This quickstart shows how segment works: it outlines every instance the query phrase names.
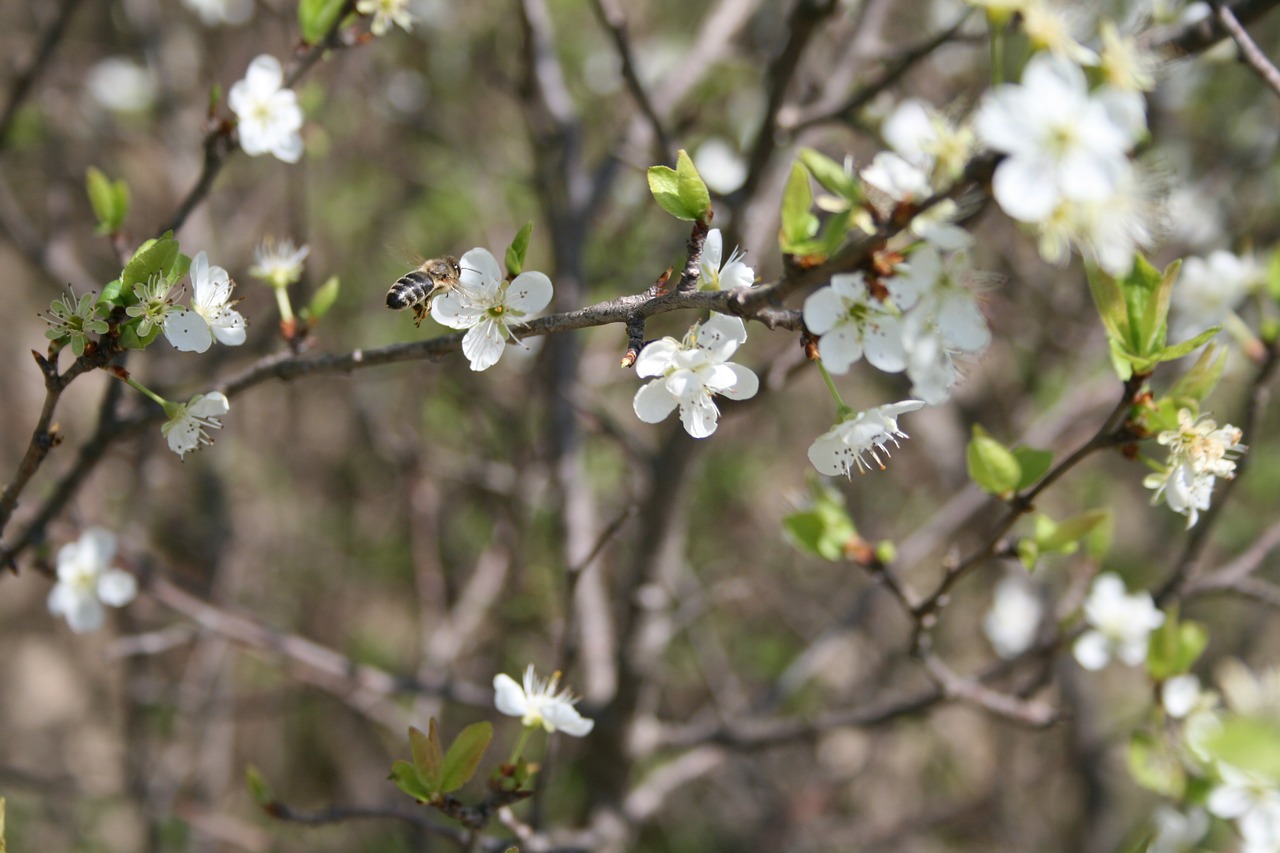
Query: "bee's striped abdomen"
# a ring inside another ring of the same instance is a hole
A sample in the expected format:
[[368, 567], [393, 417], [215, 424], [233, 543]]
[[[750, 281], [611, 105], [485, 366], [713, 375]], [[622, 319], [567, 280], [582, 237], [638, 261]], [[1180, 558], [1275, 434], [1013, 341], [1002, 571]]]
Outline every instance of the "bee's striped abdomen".
[[398, 279], [387, 292], [387, 307], [393, 309], [403, 309], [414, 305], [424, 300], [432, 293], [436, 286], [434, 279], [428, 274], [421, 270], [414, 270]]

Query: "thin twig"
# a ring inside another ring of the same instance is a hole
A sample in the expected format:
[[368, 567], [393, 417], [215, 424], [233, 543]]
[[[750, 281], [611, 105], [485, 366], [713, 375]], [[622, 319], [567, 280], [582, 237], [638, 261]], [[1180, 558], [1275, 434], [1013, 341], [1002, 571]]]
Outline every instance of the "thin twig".
[[0, 117], [0, 151], [4, 147], [15, 116], [51, 57], [55, 48], [62, 38], [73, 13], [81, 0], [65, 0], [50, 27], [41, 40], [29, 64], [16, 78], [10, 91], [10, 96]]
[[670, 140], [651, 98], [640, 78], [628, 34], [626, 16], [613, 0], [592, 0], [592, 6], [601, 22], [610, 33], [619, 57], [623, 78], [631, 94], [653, 133], [656, 163], [670, 162], [673, 158]]
[[1280, 71], [1268, 59], [1234, 15], [1229, 7], [1219, 2], [1214, 3], [1216, 17], [1237, 43], [1245, 60], [1275, 93], [1280, 94]]

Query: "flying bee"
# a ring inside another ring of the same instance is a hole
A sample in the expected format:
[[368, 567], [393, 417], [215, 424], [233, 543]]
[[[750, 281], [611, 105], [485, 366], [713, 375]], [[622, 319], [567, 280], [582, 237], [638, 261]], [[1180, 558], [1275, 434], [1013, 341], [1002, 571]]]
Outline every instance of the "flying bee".
[[386, 299], [388, 308], [396, 310], [412, 308], [415, 316], [415, 325], [420, 325], [429, 311], [431, 303], [436, 296], [460, 287], [461, 268], [457, 259], [451, 256], [445, 256], [425, 261], [416, 269], [399, 278], [388, 290]]

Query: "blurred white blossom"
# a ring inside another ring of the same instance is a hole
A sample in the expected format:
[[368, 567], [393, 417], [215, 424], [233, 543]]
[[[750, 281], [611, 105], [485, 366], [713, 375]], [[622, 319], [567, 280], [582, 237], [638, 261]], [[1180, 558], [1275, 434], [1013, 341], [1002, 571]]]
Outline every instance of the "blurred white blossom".
[[114, 112], [135, 113], [146, 111], [154, 104], [158, 89], [157, 83], [149, 68], [124, 57], [110, 57], [99, 62], [89, 71], [86, 82], [86, 88], [95, 101], [103, 107]]
[[1063, 200], [1078, 202], [1102, 201], [1112, 194], [1131, 166], [1126, 156], [1145, 128], [1145, 108], [1141, 95], [1105, 87], [1090, 93], [1086, 77], [1078, 65], [1049, 54], [1038, 54], [1027, 63], [1021, 83], [1000, 85], [987, 94], [977, 112], [974, 128], [986, 146], [1009, 155], [997, 166], [993, 181], [993, 192], [1002, 209], [1013, 218], [1026, 222], [1039, 222], [1049, 217]]
[[1031, 647], [1044, 612], [1044, 607], [1031, 582], [1026, 576], [1015, 572], [1006, 575], [996, 587], [992, 603], [983, 620], [983, 630], [996, 652], [1001, 658], [1010, 659], [1018, 656]]
[[132, 575], [111, 565], [117, 549], [116, 536], [105, 529], [94, 527], [85, 530], [77, 541], [64, 545], [57, 554], [57, 582], [49, 594], [47, 605], [52, 614], [63, 616], [74, 633], [81, 633], [98, 629], [104, 621], [103, 604], [119, 608], [133, 600], [137, 590], [136, 581]]
[[410, 9], [410, 0], [359, 0], [356, 5], [357, 12], [364, 15], [374, 15], [370, 30], [374, 36], [383, 36], [393, 24], [398, 26], [407, 32], [411, 31], [414, 19]]
[[462, 342], [463, 352], [473, 371], [484, 371], [500, 359], [512, 334], [509, 327], [512, 322], [519, 322], [547, 307], [553, 297], [553, 286], [546, 274], [535, 271], [524, 271], [508, 283], [498, 262], [492, 254], [483, 248], [474, 248], [463, 255], [460, 264], [462, 270], [458, 286], [451, 288], [432, 302], [431, 313], [436, 321], [451, 328], [467, 330]]
[[1187, 339], [1210, 327], [1222, 324], [1247, 296], [1256, 291], [1263, 281], [1264, 270], [1251, 255], [1239, 255], [1223, 250], [1217, 250], [1204, 257], [1189, 257], [1184, 260], [1172, 289], [1170, 327], [1171, 337], [1175, 340]]
[[649, 343], [640, 353], [635, 365], [637, 376], [657, 378], [638, 389], [633, 401], [633, 409], [641, 420], [648, 423], [659, 423], [678, 408], [684, 429], [694, 438], [704, 438], [714, 433], [718, 424], [719, 410], [713, 399], [715, 394], [734, 400], [746, 399], [756, 395], [759, 385], [758, 378], [750, 369], [727, 360], [746, 339], [745, 325], [740, 318], [715, 313], [707, 320], [692, 327], [681, 342], [669, 337]]
[[209, 27], [223, 25], [237, 26], [247, 22], [253, 16], [254, 6], [252, 0], [183, 0], [184, 5], [200, 16], [203, 24]]
[[1165, 616], [1154, 604], [1151, 595], [1146, 592], [1128, 594], [1122, 579], [1114, 573], [1104, 573], [1096, 576], [1084, 605], [1084, 613], [1089, 629], [1077, 639], [1073, 647], [1073, 654], [1082, 667], [1089, 670], [1100, 670], [1110, 662], [1113, 656], [1131, 666], [1143, 663], [1147, 656], [1149, 634], [1164, 622]]
[[300, 132], [303, 122], [303, 115], [295, 94], [291, 89], [283, 88], [283, 70], [278, 60], [266, 54], [257, 57], [250, 63], [245, 78], [233, 84], [228, 93], [228, 104], [237, 117], [237, 126], [240, 146], [250, 157], [269, 153], [286, 162], [296, 163], [304, 152]]
[[745, 179], [747, 169], [745, 159], [730, 143], [720, 137], [713, 137], [702, 143], [694, 153], [694, 164], [707, 186], [714, 192], [722, 194], [730, 193], [739, 188]]
[[1202, 694], [1199, 678], [1193, 674], [1183, 674], [1168, 679], [1161, 686], [1161, 703], [1169, 716], [1175, 719], [1182, 719], [1189, 715], [1199, 704]]
[[581, 716], [574, 706], [578, 700], [566, 689], [557, 693], [559, 673], [554, 673], [548, 680], [539, 679], [535, 674], [534, 668], [531, 663], [523, 675], [523, 686], [506, 674], [498, 674], [493, 681], [496, 709], [506, 715], [520, 717], [523, 725], [527, 727], [541, 727], [549, 733], [562, 731], [566, 734], [578, 737], [585, 736], [593, 729], [594, 721]]
[[1280, 788], [1276, 780], [1259, 774], [1245, 771], [1219, 762], [1218, 767], [1221, 783], [1210, 791], [1206, 804], [1209, 811], [1217, 817], [1235, 821], [1245, 845], [1241, 853], [1272, 853], [1280, 848]]
[[277, 243], [272, 237], [267, 237], [254, 250], [254, 264], [249, 271], [250, 275], [262, 280], [272, 287], [282, 288], [298, 281], [301, 277], [303, 270], [303, 263], [311, 250], [307, 244], [295, 249], [293, 241], [288, 238]]
[[1192, 806], [1185, 814], [1168, 805], [1160, 805], [1153, 815], [1155, 834], [1146, 849], [1146, 853], [1190, 853], [1198, 849], [1198, 842], [1203, 838], [1209, 827], [1209, 816], [1203, 808]]

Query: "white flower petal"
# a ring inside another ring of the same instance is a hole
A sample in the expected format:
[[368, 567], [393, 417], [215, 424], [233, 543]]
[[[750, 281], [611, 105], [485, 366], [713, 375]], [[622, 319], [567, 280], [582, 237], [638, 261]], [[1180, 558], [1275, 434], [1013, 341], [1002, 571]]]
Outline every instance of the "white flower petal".
[[527, 315], [541, 311], [547, 307], [553, 297], [553, 287], [549, 277], [540, 272], [528, 271], [520, 274], [512, 281], [508, 288], [505, 301], [506, 306]]
[[633, 409], [640, 420], [647, 423], [657, 423], [662, 421], [670, 415], [676, 408], [678, 404], [676, 399], [666, 389], [664, 379], [656, 379], [640, 387], [633, 400]]
[[98, 597], [103, 603], [116, 607], [124, 606], [130, 602], [136, 597], [137, 589], [137, 582], [133, 575], [118, 569], [112, 569], [105, 572], [99, 580], [97, 591]]
[[495, 692], [495, 705], [498, 711], [509, 716], [523, 717], [528, 707], [527, 697], [523, 688], [509, 676], [505, 674], [499, 674], [494, 677], [493, 684]]
[[463, 338], [462, 347], [464, 355], [468, 360], [473, 371], [482, 371], [497, 363], [505, 349], [505, 326], [492, 318], [486, 318], [471, 328]]
[[719, 411], [709, 394], [703, 394], [693, 399], [680, 404], [681, 421], [687, 433], [695, 438], [704, 438], [713, 434], [716, 430], [718, 422]]
[[187, 352], [206, 352], [212, 344], [213, 336], [208, 324], [198, 313], [182, 308], [168, 312], [163, 327], [165, 337], [176, 350]]
[[[751, 398], [758, 392], [759, 384], [758, 377], [749, 369], [742, 365], [734, 363], [726, 363], [715, 366], [720, 386], [713, 390], [731, 400], [741, 400]], [[732, 372], [733, 377], [727, 385], [723, 384], [722, 374], [726, 371]]]
[[1079, 637], [1073, 646], [1073, 654], [1079, 664], [1087, 670], [1094, 671], [1101, 670], [1110, 662], [1110, 644], [1106, 637], [1096, 630], [1089, 630]]

